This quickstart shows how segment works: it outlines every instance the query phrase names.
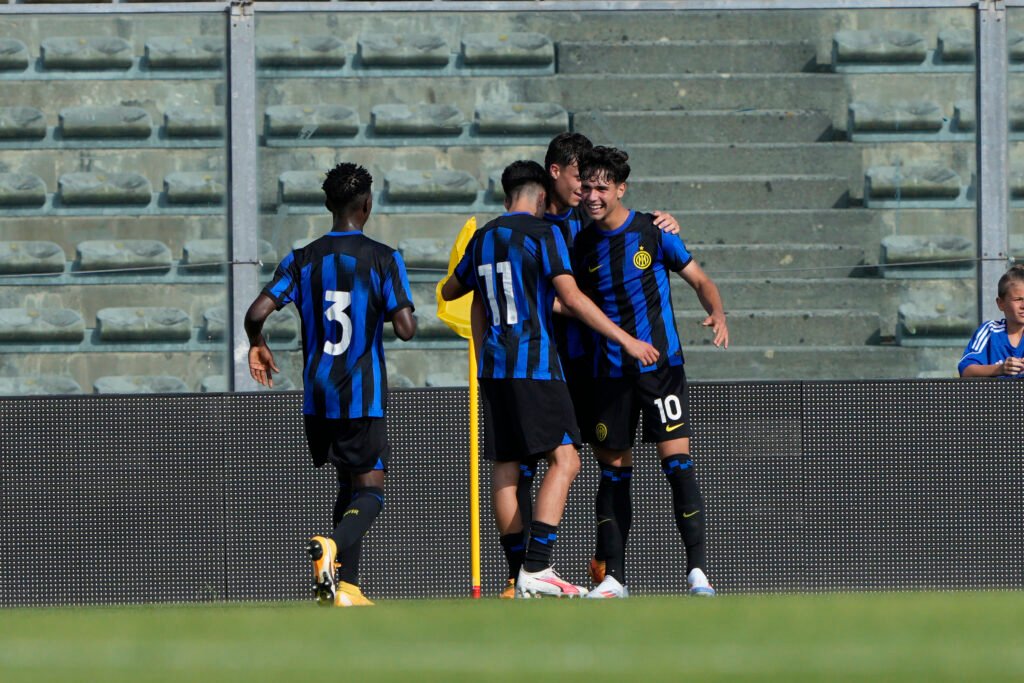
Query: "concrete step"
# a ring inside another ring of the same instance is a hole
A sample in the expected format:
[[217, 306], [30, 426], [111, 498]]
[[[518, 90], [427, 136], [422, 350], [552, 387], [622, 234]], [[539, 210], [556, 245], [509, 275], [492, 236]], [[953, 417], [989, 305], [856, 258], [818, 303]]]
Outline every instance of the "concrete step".
[[[715, 279], [727, 311], [739, 309], [758, 311], [785, 309], [816, 312], [822, 308], [852, 312], [863, 311], [879, 315], [891, 307], [893, 320], [899, 294], [903, 288], [900, 282], [878, 278], [839, 278], [831, 277], [809, 278], [737, 278], [724, 277]], [[683, 282], [672, 279], [672, 297], [674, 309], [678, 312], [699, 306], [693, 290]]]
[[707, 110], [665, 111], [577, 111], [573, 118], [573, 129], [591, 137], [596, 141], [623, 146], [636, 143], [672, 143], [735, 144], [762, 142], [791, 143], [831, 140], [836, 137], [832, 116], [826, 111], [799, 109], [769, 110], [754, 104], [752, 108], [735, 111]]
[[[869, 311], [826, 309], [812, 310], [768, 310], [734, 309], [726, 307], [731, 346], [755, 346], [778, 345], [793, 346], [812, 345], [829, 346], [833, 345], [852, 346], [877, 343], [879, 336], [879, 314]], [[675, 308], [677, 328], [685, 348], [712, 345], [714, 336], [711, 328], [700, 325], [707, 316], [694, 298], [684, 309]], [[742, 307], [747, 302], [737, 301]]]
[[692, 251], [701, 268], [715, 279], [734, 278], [798, 278], [809, 279], [846, 277], [861, 274], [865, 255], [863, 249], [842, 245], [817, 245], [784, 244], [780, 245], [704, 245]]
[[697, 210], [790, 209], [821, 209], [846, 207], [849, 200], [849, 182], [847, 177], [825, 175], [753, 175], [749, 176], [711, 176], [639, 177], [630, 179], [625, 200], [631, 206], [641, 208], [681, 205]]
[[816, 46], [808, 41], [760, 40], [660, 40], [652, 41], [630, 40], [619, 42], [561, 42], [557, 44], [557, 72], [569, 74], [579, 73], [674, 74], [713, 73], [785, 73], [817, 70]]
[[642, 143], [625, 145], [633, 172], [644, 177], [682, 175], [695, 176], [744, 175], [773, 175], [782, 172], [790, 173], [811, 172], [818, 174], [848, 177], [848, 189], [859, 194], [863, 189], [861, 150], [848, 143], [746, 143], [708, 144]]
[[521, 30], [541, 31], [557, 41], [579, 41], [613, 43], [618, 41], [697, 40], [705, 40], [713, 36], [716, 40], [772, 38], [796, 40], [818, 35], [821, 30], [821, 13], [812, 11], [773, 10], [763, 11], [654, 11], [572, 12], [558, 13], [556, 22], [543, 12], [523, 13], [517, 16], [517, 25], [522, 24]]

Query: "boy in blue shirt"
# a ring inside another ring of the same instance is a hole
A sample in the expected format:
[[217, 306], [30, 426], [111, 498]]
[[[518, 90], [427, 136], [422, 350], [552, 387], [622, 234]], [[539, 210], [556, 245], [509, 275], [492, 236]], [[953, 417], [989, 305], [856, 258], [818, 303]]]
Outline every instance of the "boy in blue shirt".
[[998, 281], [996, 304], [1006, 318], [987, 321], [978, 328], [970, 340], [958, 365], [960, 377], [1007, 377], [1020, 378], [1024, 373], [1024, 347], [1021, 342], [1024, 331], [1024, 264], [1017, 264], [1008, 270]]

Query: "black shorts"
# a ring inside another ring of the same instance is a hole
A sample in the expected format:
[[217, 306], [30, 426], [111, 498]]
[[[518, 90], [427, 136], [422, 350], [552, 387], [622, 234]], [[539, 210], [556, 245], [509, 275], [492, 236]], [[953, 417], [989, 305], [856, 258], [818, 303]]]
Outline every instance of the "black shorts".
[[499, 462], [531, 461], [544, 456], [560, 445], [571, 443], [579, 445], [581, 441], [568, 389], [565, 382], [554, 380], [506, 379], [481, 379], [480, 384], [483, 401], [485, 458]]
[[614, 450], [623, 450], [633, 447], [639, 416], [643, 412], [643, 442], [658, 443], [691, 436], [686, 375], [682, 366], [664, 366], [654, 371], [621, 378], [601, 378], [594, 380], [592, 430], [592, 443], [596, 446]]
[[581, 430], [583, 441], [592, 441], [592, 434], [588, 427], [592, 427], [592, 405], [591, 407], [594, 380], [591, 376], [592, 362], [588, 357], [568, 362], [563, 362], [563, 371], [573, 406], [577, 424]]
[[386, 419], [380, 418], [331, 419], [312, 415], [304, 415], [304, 422], [306, 439], [315, 466], [319, 467], [329, 462], [339, 469], [358, 474], [376, 470], [386, 471], [391, 451], [387, 436]]

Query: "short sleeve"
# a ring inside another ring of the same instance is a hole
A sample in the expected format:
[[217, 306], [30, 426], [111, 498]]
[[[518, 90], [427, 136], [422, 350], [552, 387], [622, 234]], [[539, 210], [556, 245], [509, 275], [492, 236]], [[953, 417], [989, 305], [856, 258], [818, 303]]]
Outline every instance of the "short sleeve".
[[977, 329], [968, 343], [958, 364], [958, 373], [962, 376], [965, 369], [971, 365], [988, 365], [997, 361], [990, 359], [991, 353], [991, 347], [989, 343], [991, 336], [991, 332], [989, 323], [985, 323]]
[[405, 265], [400, 253], [394, 250], [387, 265], [382, 282], [386, 313], [389, 315], [402, 308], [414, 308], [409, 282]]
[[661, 258], [662, 262], [668, 270], [675, 272], [682, 270], [692, 261], [693, 257], [687, 249], [682, 239], [676, 234], [670, 234], [659, 231], [661, 247]]
[[278, 309], [294, 301], [301, 277], [294, 251], [291, 251], [279, 264], [270, 283], [264, 287], [263, 292], [274, 300]]
[[475, 250], [478, 238], [476, 233], [470, 240], [463, 254], [461, 259], [454, 269], [453, 274], [462, 285], [470, 289], [475, 289], [477, 283], [475, 270], [473, 267], [473, 254]]
[[559, 227], [552, 225], [550, 230], [541, 241], [541, 250], [543, 274], [550, 279], [560, 275], [573, 273], [571, 261], [568, 249]]

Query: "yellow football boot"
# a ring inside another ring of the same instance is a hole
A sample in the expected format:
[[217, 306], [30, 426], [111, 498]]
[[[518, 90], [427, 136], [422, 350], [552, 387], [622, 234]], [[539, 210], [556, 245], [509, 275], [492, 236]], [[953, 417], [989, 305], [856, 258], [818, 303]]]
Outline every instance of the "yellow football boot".
[[371, 606], [375, 604], [364, 596], [360, 588], [356, 585], [342, 581], [338, 584], [336, 593], [334, 599], [334, 606], [339, 607]]
[[500, 599], [515, 599], [515, 579], [510, 578], [507, 580], [507, 584], [500, 594]]
[[336, 564], [335, 559], [337, 554], [335, 541], [331, 538], [322, 536], [313, 536], [307, 544], [307, 551], [313, 563], [314, 577], [314, 593], [317, 603], [321, 606], [330, 606], [335, 603], [336, 595], [336, 583], [335, 578]]

